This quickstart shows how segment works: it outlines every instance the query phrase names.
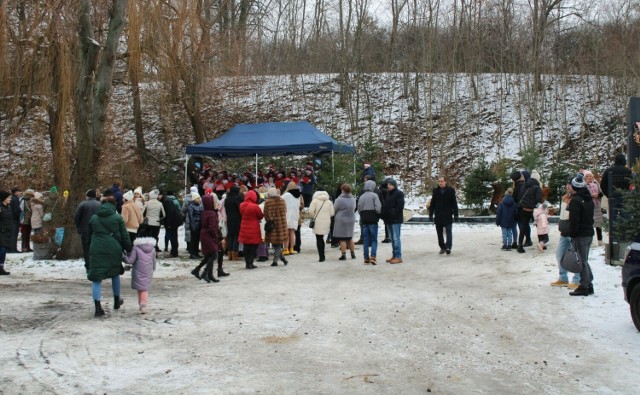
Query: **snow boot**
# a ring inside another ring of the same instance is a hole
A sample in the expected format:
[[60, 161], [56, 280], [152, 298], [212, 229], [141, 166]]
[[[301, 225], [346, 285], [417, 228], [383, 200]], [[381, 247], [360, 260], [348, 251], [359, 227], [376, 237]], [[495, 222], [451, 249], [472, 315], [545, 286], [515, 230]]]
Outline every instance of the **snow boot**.
[[222, 263], [218, 262], [218, 266], [217, 271], [218, 277], [230, 276], [229, 275], [229, 273], [224, 272], [222, 267]]
[[114, 303], [113, 307], [116, 311], [117, 310], [124, 304], [124, 300], [118, 296], [114, 296]]
[[105, 311], [102, 309], [101, 305], [101, 301], [95, 300], [94, 299], [95, 308], [95, 312], [94, 316], [97, 317], [101, 317], [105, 315]]
[[517, 252], [520, 253], [525, 253], [525, 251], [522, 244], [519, 244], [517, 248]]

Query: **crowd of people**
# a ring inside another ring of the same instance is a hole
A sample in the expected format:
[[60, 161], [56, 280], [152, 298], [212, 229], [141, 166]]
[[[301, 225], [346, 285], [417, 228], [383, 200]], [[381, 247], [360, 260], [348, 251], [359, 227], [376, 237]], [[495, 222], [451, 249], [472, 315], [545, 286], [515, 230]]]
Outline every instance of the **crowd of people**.
[[[354, 196], [353, 185], [341, 182], [333, 195], [324, 190], [315, 190], [316, 179], [310, 162], [304, 169], [292, 169], [288, 175], [271, 167], [264, 174], [215, 172], [206, 165], [181, 203], [173, 191], [153, 189], [144, 194], [141, 187], [122, 191], [118, 182], [100, 194], [93, 189], [86, 192], [86, 198], [75, 210], [74, 222], [81, 239], [87, 277], [91, 282], [96, 318], [105, 315], [101, 302], [102, 280], [110, 279], [114, 298], [113, 308], [118, 309], [124, 302], [120, 295], [120, 275], [131, 269], [132, 288], [137, 290], [140, 313], [147, 314], [152, 277], [162, 245], [159, 239], [161, 227], [165, 228], [164, 245], [165, 258], [178, 257], [178, 230], [182, 225], [189, 258], [200, 261], [190, 273], [198, 279], [214, 284], [230, 274], [223, 270], [224, 261], [244, 260], [245, 269], [256, 269], [255, 262], [266, 262], [272, 257], [271, 266], [288, 265], [290, 256], [300, 252], [300, 231], [304, 210], [308, 213], [315, 238], [319, 263], [326, 260], [326, 246], [339, 247], [341, 260], [356, 259], [355, 244], [363, 244], [363, 264], [377, 265], [379, 222], [384, 222], [385, 241], [391, 242], [392, 254], [386, 261], [391, 264], [402, 263], [401, 225], [404, 221], [404, 195], [394, 178], [385, 178], [377, 185], [375, 171], [368, 162], [364, 164], [362, 189]], [[550, 285], [570, 287], [572, 295], [586, 296], [594, 293], [593, 278], [588, 261], [589, 251], [595, 230], [598, 243], [602, 243], [602, 198], [607, 197], [615, 213], [620, 207], [619, 189], [628, 188], [631, 174], [622, 157], [616, 156], [616, 164], [603, 173], [604, 190], [591, 171], [584, 169], [567, 182], [559, 213], [560, 236], [556, 250], [559, 271], [558, 278]], [[60, 245], [62, 236], [57, 231], [65, 222], [63, 210], [68, 194], [59, 195], [56, 186], [45, 193], [13, 188], [10, 192], [0, 191], [0, 275], [10, 275], [4, 265], [6, 253], [32, 252], [30, 238], [44, 233]], [[512, 187], [507, 190], [497, 208], [496, 223], [502, 229], [502, 250], [526, 253], [525, 247], [532, 247], [531, 222], [536, 227], [538, 251], [544, 252], [549, 242], [549, 214], [538, 171], [514, 171], [511, 175]], [[448, 185], [446, 177], [441, 176], [432, 192], [428, 208], [429, 218], [434, 222], [441, 254], [451, 255], [453, 246], [452, 224], [458, 221], [459, 215], [455, 189]], [[567, 271], [560, 265], [561, 257], [573, 245], [583, 259], [582, 270], [569, 280]], [[354, 233], [358, 217], [361, 240], [354, 243]], [[20, 249], [18, 245], [18, 231], [22, 235]]]

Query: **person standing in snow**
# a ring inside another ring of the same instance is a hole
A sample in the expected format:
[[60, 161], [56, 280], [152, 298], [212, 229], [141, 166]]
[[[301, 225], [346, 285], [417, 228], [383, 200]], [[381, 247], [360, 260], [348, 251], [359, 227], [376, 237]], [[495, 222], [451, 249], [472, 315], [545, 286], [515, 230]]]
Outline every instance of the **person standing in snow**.
[[81, 237], [83, 255], [85, 263], [84, 265], [86, 270], [89, 271], [90, 249], [90, 242], [88, 226], [93, 215], [97, 213], [101, 205], [96, 196], [96, 192], [93, 188], [86, 192], [86, 200], [80, 203], [77, 208], [74, 217], [74, 222], [78, 233]]
[[134, 200], [134, 194], [132, 191], [128, 191], [123, 195], [124, 203], [121, 209], [121, 214], [124, 221], [132, 243], [137, 239], [138, 229], [143, 221], [142, 212], [139, 206]]
[[22, 245], [21, 252], [31, 252], [33, 251], [30, 246], [30, 237], [32, 230], [31, 225], [31, 221], [32, 211], [30, 202], [36, 192], [31, 188], [25, 190], [20, 200], [21, 217], [20, 222], [20, 231], [22, 239]]
[[356, 258], [353, 238], [355, 223], [355, 212], [357, 209], [356, 201], [352, 194], [351, 184], [345, 183], [341, 187], [342, 193], [336, 198], [334, 206], [335, 216], [333, 235], [333, 240], [339, 240], [340, 246], [341, 256], [338, 260], [346, 260], [346, 249], [349, 248], [352, 260]]
[[167, 191], [165, 196], [163, 193], [162, 202], [165, 214], [164, 223], [165, 231], [169, 239], [171, 246], [171, 248], [169, 256], [173, 258], [178, 257], [178, 250], [179, 246], [178, 241], [178, 229], [183, 223], [183, 218], [180, 209], [180, 204], [172, 191]]
[[0, 275], [10, 275], [10, 272], [5, 270], [5, 265], [6, 255], [11, 249], [13, 225], [13, 214], [10, 206], [11, 198], [11, 194], [6, 191], [0, 191]]
[[536, 207], [533, 212], [534, 223], [536, 227], [537, 231], [538, 241], [538, 250], [542, 252], [547, 249], [546, 245], [549, 241], [549, 223], [547, 205], [546, 203], [539, 203]]
[[401, 241], [401, 226], [404, 221], [403, 213], [405, 201], [404, 200], [404, 193], [397, 188], [397, 183], [395, 179], [389, 178], [387, 181], [387, 195], [382, 207], [382, 212], [383, 220], [389, 225], [389, 234], [391, 241], [393, 254], [391, 258], [385, 260], [389, 263], [394, 264], [398, 264], [403, 262], [402, 258]]
[[582, 174], [578, 173], [571, 183], [572, 188], [575, 192], [568, 206], [570, 227], [569, 228], [569, 234], [576, 245], [579, 254], [583, 261], [582, 269], [580, 273], [580, 286], [570, 293], [571, 296], [587, 296], [593, 294], [594, 290], [592, 282], [594, 278], [588, 261], [589, 255], [589, 251], [592, 241], [594, 232], [593, 227], [593, 214], [594, 204], [589, 190]]
[[574, 193], [574, 192], [571, 186], [571, 179], [569, 179], [565, 187], [566, 191], [561, 200], [558, 227], [560, 234], [556, 251], [556, 258], [559, 271], [558, 279], [550, 283], [551, 286], [567, 287], [573, 290], [579, 286], [580, 280], [580, 274], [578, 273], [574, 274], [571, 282], [569, 282], [568, 273], [561, 265], [561, 261], [564, 254], [569, 248], [571, 244], [571, 238], [569, 235], [569, 214], [568, 207]]
[[525, 179], [524, 187], [520, 191], [518, 196], [517, 196], [519, 208], [519, 218], [518, 225], [520, 232], [518, 239], [518, 246], [517, 253], [525, 253], [524, 247], [531, 246], [531, 229], [530, 224], [533, 218], [533, 211], [538, 203], [543, 203], [543, 193], [539, 181], [536, 177], [527, 177], [528, 173], [522, 174]]
[[505, 251], [511, 251], [512, 245], [514, 238], [512, 238], [513, 230], [517, 225], [518, 209], [512, 196], [513, 190], [512, 188], [508, 188], [502, 200], [497, 209], [496, 216], [496, 225], [501, 227], [503, 244], [501, 249]]
[[151, 237], [139, 237], [133, 243], [133, 247], [130, 253], [124, 256], [124, 261], [132, 267], [131, 274], [131, 288], [137, 290], [139, 309], [141, 314], [148, 314], [149, 293], [151, 286], [154, 271], [156, 267], [157, 258], [156, 260], [155, 239]]
[[[438, 178], [438, 187], [433, 189], [432, 196], [429, 207], [429, 219], [435, 223], [440, 253], [450, 255], [452, 247], [452, 223], [458, 221], [458, 208], [455, 190], [447, 184], [446, 178], [442, 176]], [[443, 233], [446, 228], [446, 241]]]
[[359, 196], [357, 202], [358, 211], [360, 216], [364, 253], [364, 263], [377, 265], [377, 250], [378, 224], [382, 208], [382, 204], [376, 190], [376, 183], [372, 180], [366, 180], [364, 186], [364, 193]]
[[335, 214], [334, 206], [327, 191], [316, 191], [309, 207], [309, 214], [314, 220], [315, 224], [312, 230], [316, 238], [316, 245], [320, 263], [325, 261], [325, 244], [324, 237], [329, 233], [332, 220]]
[[243, 244], [243, 252], [246, 269], [255, 269], [254, 260], [256, 259], [258, 246], [262, 241], [261, 229], [260, 225], [264, 215], [257, 203], [258, 199], [257, 193], [253, 190], [248, 190], [240, 207], [241, 220], [238, 241]]
[[92, 294], [95, 305], [95, 317], [100, 317], [106, 315], [101, 305], [101, 295], [102, 281], [108, 278], [112, 279], [112, 286], [114, 301], [113, 309], [117, 311], [124, 302], [120, 295], [121, 280], [120, 275], [124, 272], [122, 264], [123, 251], [130, 252], [132, 248], [131, 241], [123, 219], [117, 212], [115, 199], [111, 189], [103, 191], [102, 204], [95, 215], [91, 219], [88, 227], [90, 240], [90, 250], [89, 269], [87, 275], [88, 280], [92, 281]]

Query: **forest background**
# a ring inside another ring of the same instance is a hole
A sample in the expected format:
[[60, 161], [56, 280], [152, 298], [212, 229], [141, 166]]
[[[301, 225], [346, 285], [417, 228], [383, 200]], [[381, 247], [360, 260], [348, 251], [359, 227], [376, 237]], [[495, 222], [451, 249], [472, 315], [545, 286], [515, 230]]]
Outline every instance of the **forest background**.
[[307, 119], [335, 139], [357, 146], [357, 161], [372, 160], [383, 174], [393, 174], [417, 188], [408, 192], [423, 193], [434, 185], [434, 176], [445, 173], [459, 189], [470, 172], [480, 166], [502, 177], [515, 167], [541, 168], [545, 181], [583, 166], [602, 171], [616, 152], [625, 152], [627, 141], [625, 118], [629, 97], [637, 95], [640, 87], [640, 0], [585, 1], [579, 0], [316, 0], [237, 0], [132, 0], [0, 0], [0, 148], [2, 188], [18, 185], [46, 191], [52, 185], [70, 191], [70, 212], [87, 189], [105, 187], [118, 179], [124, 187], [180, 184], [185, 145], [210, 141], [238, 123]]

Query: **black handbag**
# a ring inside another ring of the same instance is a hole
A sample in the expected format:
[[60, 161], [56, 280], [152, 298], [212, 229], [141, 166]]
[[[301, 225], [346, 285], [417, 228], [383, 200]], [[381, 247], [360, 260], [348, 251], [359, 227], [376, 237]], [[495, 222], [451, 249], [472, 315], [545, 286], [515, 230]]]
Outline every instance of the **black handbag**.
[[265, 232], [270, 232], [274, 230], [276, 226], [275, 225], [275, 221], [273, 220], [267, 220], [265, 223], [264, 228]]
[[309, 228], [314, 228], [315, 224], [315, 220], [322, 209], [323, 206], [325, 202], [324, 200], [320, 208], [316, 213], [316, 214], [309, 222]]
[[577, 249], [576, 242], [572, 240], [570, 247], [566, 250], [561, 259], [560, 265], [567, 271], [573, 273], [581, 273], [583, 265], [583, 261]]

